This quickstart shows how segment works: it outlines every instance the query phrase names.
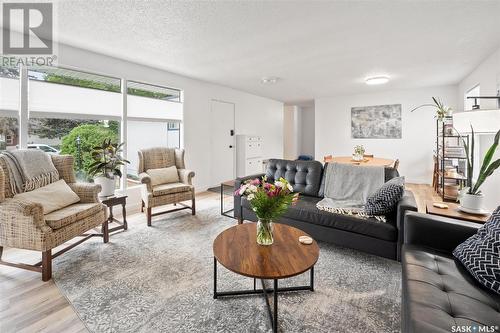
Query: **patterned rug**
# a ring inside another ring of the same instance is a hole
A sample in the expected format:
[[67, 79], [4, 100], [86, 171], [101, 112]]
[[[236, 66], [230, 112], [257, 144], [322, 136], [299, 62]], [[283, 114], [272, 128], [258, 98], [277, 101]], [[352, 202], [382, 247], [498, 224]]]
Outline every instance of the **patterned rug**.
[[[234, 224], [235, 220], [220, 216], [218, 205], [198, 211], [196, 216], [180, 212], [154, 219], [152, 228], [146, 227], [146, 223], [131, 223], [129, 230], [111, 236], [110, 243], [104, 244], [98, 239], [88, 241], [55, 260], [54, 278], [58, 287], [68, 299], [89, 330], [95, 332], [270, 332], [270, 326], [264, 298], [260, 296], [243, 296], [213, 300], [213, 266], [212, 243], [217, 234]], [[400, 317], [401, 269], [397, 262], [320, 242], [320, 257], [315, 269], [315, 292], [306, 291], [279, 294], [279, 310], [280, 332], [400, 332]], [[218, 290], [253, 288], [253, 280], [233, 274], [218, 264]], [[280, 286], [303, 284], [308, 284], [308, 273], [280, 282]]]

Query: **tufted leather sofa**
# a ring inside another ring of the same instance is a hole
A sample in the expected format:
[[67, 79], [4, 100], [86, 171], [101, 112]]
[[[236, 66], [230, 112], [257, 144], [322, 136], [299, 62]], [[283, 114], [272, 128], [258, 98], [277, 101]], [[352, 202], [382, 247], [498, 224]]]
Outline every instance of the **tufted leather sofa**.
[[[316, 203], [323, 199], [324, 185], [324, 168], [321, 162], [315, 161], [295, 161], [279, 159], [270, 159], [267, 165], [266, 173], [239, 178], [235, 182], [235, 189], [239, 188], [242, 182], [265, 175], [272, 181], [281, 177], [285, 178], [293, 187], [295, 192], [301, 193], [297, 204], [289, 208], [279, 222], [293, 226], [303, 230], [312, 235], [315, 239], [325, 241], [375, 254], [381, 256], [399, 260], [401, 244], [403, 239], [404, 231], [403, 219], [406, 211], [411, 210], [418, 210], [412, 192], [407, 192], [399, 203], [396, 210], [387, 217], [387, 223], [381, 223], [372, 218], [360, 223], [359, 218], [322, 211], [316, 208]], [[257, 221], [257, 218], [251, 209], [247, 200], [238, 196], [234, 196], [235, 216], [238, 220]], [[386, 181], [399, 175], [396, 169], [386, 167], [385, 174]]]
[[458, 261], [454, 260], [451, 253], [456, 246], [471, 236], [475, 234], [480, 225], [473, 223], [429, 215], [411, 212], [406, 215], [405, 226], [405, 241], [402, 251], [402, 269], [403, 273], [402, 292], [402, 332], [498, 332], [495, 326], [500, 327], [500, 296], [482, 287], [465, 269]]

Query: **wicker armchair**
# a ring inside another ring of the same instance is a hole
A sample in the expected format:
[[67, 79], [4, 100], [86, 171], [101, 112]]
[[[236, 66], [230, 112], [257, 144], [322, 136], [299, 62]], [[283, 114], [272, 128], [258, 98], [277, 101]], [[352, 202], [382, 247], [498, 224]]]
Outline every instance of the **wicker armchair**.
[[[60, 178], [64, 180], [80, 198], [79, 202], [46, 215], [44, 215], [42, 205], [18, 199], [13, 198], [6, 166], [0, 161], [0, 264], [25, 269], [42, 273], [42, 280], [47, 281], [51, 279], [52, 271], [52, 259], [93, 236], [102, 236], [107, 241], [106, 207], [98, 201], [98, 194], [100, 190], [100, 185], [80, 183], [76, 183], [73, 167], [74, 160], [72, 156], [52, 156], [52, 160], [59, 173]], [[26, 264], [6, 262], [1, 259], [3, 246], [8, 247], [38, 251], [42, 251], [42, 261], [32, 265]], [[82, 236], [83, 238], [52, 255], [52, 249], [78, 236]], [[103, 234], [83, 234], [98, 226], [103, 226]]]
[[[191, 209], [193, 215], [195, 215], [195, 192], [191, 182], [196, 173], [185, 168], [184, 157], [184, 149], [162, 148], [155, 148], [143, 149], [138, 152], [139, 160], [139, 166], [138, 170], [141, 183], [144, 184], [141, 192], [142, 198], [142, 206], [141, 210], [143, 213], [145, 207], [147, 210], [147, 225], [151, 226], [151, 217], [184, 209]], [[150, 177], [146, 171], [150, 169], [164, 168], [173, 166], [177, 166], [180, 182], [153, 186]], [[182, 207], [156, 213], [152, 213], [152, 208], [168, 204], [178, 204]], [[192, 201], [191, 207], [180, 202], [190, 200]]]

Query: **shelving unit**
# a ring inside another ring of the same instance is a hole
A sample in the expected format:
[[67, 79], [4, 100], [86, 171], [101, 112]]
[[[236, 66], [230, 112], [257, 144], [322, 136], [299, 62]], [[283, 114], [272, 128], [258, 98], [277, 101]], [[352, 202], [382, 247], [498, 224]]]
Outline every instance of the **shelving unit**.
[[[453, 128], [452, 117], [445, 117], [442, 121], [436, 120], [436, 145], [435, 156], [437, 160], [437, 172], [438, 176], [437, 191], [444, 201], [456, 201], [458, 193], [467, 183], [467, 159], [464, 145], [460, 136], [453, 134]], [[469, 140], [469, 136], [462, 136], [468, 146]]]

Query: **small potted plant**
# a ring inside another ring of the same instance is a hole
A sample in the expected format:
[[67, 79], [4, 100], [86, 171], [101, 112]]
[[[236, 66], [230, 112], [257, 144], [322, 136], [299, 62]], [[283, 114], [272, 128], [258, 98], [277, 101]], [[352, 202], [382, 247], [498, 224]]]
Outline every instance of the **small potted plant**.
[[246, 182], [235, 192], [235, 195], [245, 196], [258, 218], [256, 240], [259, 245], [273, 245], [273, 230], [272, 223], [284, 214], [290, 205], [296, 202], [298, 198], [298, 193], [293, 193], [293, 187], [283, 177], [273, 183], [267, 182], [267, 176], [260, 179], [257, 178]]
[[363, 145], [356, 145], [354, 148], [354, 152], [353, 157], [352, 157], [354, 161], [361, 161], [364, 159], [365, 149]]
[[110, 139], [105, 139], [101, 145], [93, 148], [91, 154], [93, 161], [89, 168], [89, 172], [94, 178], [94, 183], [101, 185], [102, 189], [99, 195], [102, 196], [110, 196], [114, 195], [116, 181], [116, 177], [121, 178], [122, 174], [120, 167], [130, 162], [121, 157], [123, 143], [112, 143]]
[[471, 125], [471, 142], [469, 147], [466, 141], [462, 138], [466, 154], [467, 162], [467, 186], [459, 193], [460, 207], [461, 209], [469, 213], [481, 213], [483, 210], [483, 206], [484, 196], [479, 189], [486, 179], [493, 174], [496, 169], [500, 167], [500, 158], [492, 162], [493, 157], [499, 144], [500, 130], [496, 133], [493, 144], [487, 151], [484, 157], [476, 182], [473, 184], [474, 160], [474, 130]]
[[442, 122], [445, 117], [451, 117], [452, 115], [452, 108], [445, 105], [439, 98], [433, 97], [432, 96], [433, 103], [425, 104], [423, 104], [411, 110], [410, 112], [412, 112], [423, 107], [431, 107], [435, 109], [436, 113], [435, 118]]

